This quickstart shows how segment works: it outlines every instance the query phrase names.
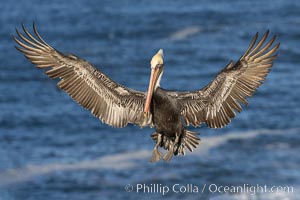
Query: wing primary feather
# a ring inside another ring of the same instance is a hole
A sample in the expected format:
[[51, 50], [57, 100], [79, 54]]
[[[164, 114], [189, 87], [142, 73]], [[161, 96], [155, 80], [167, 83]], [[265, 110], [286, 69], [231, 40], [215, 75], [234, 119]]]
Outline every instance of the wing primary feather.
[[278, 44], [273, 47], [270, 51], [263, 55], [259, 57], [254, 59], [254, 62], [259, 62], [266, 58], [270, 56], [279, 48], [280, 44], [279, 42]]
[[264, 47], [255, 54], [254, 53], [253, 57], [257, 57], [258, 56], [264, 52], [272, 45], [276, 38], [276, 36], [274, 36]]
[[35, 23], [33, 21], [33, 28], [34, 32], [40, 41], [45, 45], [51, 48], [51, 46], [43, 40], [38, 31], [37, 30]]
[[[29, 55], [39, 55], [37, 53], [23, 48], [21, 48], [17, 46], [15, 46], [16, 49], [24, 54]], [[17, 42], [15, 38], [14, 40]]]
[[39, 45], [33, 42], [28, 39], [23, 35], [16, 29], [16, 32], [19, 37], [23, 40], [29, 44], [34, 47], [42, 50], [44, 48]]
[[245, 56], [247, 57], [250, 56], [260, 48], [265, 41], [269, 34], [269, 30], [267, 30], [264, 35], [263, 35], [261, 39], [256, 46], [248, 55], [249, 56]]
[[23, 43], [18, 39], [15, 37], [14, 36], [14, 40], [21, 46], [31, 51], [42, 54], [44, 52], [42, 50], [31, 47]]
[[249, 46], [241, 58], [245, 57], [247, 54], [248, 56], [248, 54], [254, 46], [258, 37], [258, 31], [253, 38]]
[[26, 35], [36, 43], [41, 46], [45, 48], [48, 48], [48, 46], [44, 44], [39, 41], [29, 33], [29, 32], [24, 25], [25, 24], [22, 24], [22, 28]]

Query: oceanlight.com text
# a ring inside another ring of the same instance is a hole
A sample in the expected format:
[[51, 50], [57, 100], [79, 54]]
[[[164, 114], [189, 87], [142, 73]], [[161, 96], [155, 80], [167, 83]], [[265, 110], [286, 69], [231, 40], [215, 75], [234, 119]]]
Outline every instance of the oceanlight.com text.
[[189, 193], [187, 194], [195, 193], [193, 194], [202, 193], [220, 193], [218, 194], [228, 193], [232, 194], [239, 193], [243, 193], [253, 195], [260, 193], [293, 193], [294, 191], [293, 186], [281, 186], [277, 185], [272, 186], [256, 184], [256, 185], [245, 184], [237, 185], [220, 185], [212, 183], [210, 184], [197, 185], [195, 184], [182, 184], [176, 183], [172, 185], [156, 184], [152, 184], [139, 183], [135, 184], [128, 184], [124, 187], [126, 192], [134, 192], [138, 194], [160, 194], [164, 195], [170, 193]]

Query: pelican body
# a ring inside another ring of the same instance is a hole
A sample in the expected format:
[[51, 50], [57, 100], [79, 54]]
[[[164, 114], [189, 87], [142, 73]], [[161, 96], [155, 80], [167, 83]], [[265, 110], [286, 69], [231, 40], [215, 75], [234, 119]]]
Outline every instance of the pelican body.
[[[160, 88], [160, 82], [164, 68], [163, 52], [161, 48], [150, 61], [151, 73], [147, 92], [137, 91], [126, 87], [112, 80], [87, 61], [71, 54], [66, 55], [56, 50], [44, 41], [33, 25], [35, 37], [22, 25], [25, 35], [16, 30], [18, 37], [13, 37], [17, 44], [16, 48], [28, 59], [39, 68], [47, 69], [46, 74], [53, 79], [60, 79], [58, 87], [68, 93], [76, 102], [89, 111], [103, 122], [111, 126], [120, 128], [125, 126], [129, 123], [143, 127], [147, 126], [154, 127], [155, 131], [151, 136], [156, 143], [150, 161], [155, 162], [161, 159], [169, 161], [173, 155], [185, 154], [185, 148], [192, 152], [199, 144], [199, 138], [197, 133], [187, 130], [187, 126], [192, 125], [196, 127], [206, 124], [209, 128], [221, 128], [229, 124], [236, 115], [235, 111], [242, 112], [241, 104], [248, 105], [247, 98], [253, 95], [256, 90], [265, 80], [273, 64], [273, 60], [277, 58], [276, 52], [279, 47], [279, 43], [273, 46], [276, 36], [266, 42], [269, 32], [268, 30], [257, 43], [258, 33], [253, 38], [248, 48], [236, 63], [232, 61], [220, 71], [214, 79], [204, 87], [198, 90], [185, 92], [171, 91]], [[164, 155], [157, 149], [161, 147], [167, 151]]]
[[166, 161], [168, 161], [172, 158], [173, 152], [175, 156], [176, 155], [180, 154], [184, 155], [185, 154], [184, 150], [186, 145], [191, 151], [199, 144], [198, 140], [200, 140], [197, 136], [196, 137], [197, 133], [186, 130], [182, 122], [180, 110], [176, 100], [167, 95], [167, 91], [163, 90], [162, 88], [158, 87], [153, 95], [152, 101], [151, 112], [153, 116], [153, 122], [156, 129], [156, 132], [152, 134], [152, 138], [157, 142], [152, 155], [151, 162], [158, 161], [162, 156], [158, 149], [159, 146], [163, 147], [169, 152], [162, 158]]
[[[160, 83], [161, 77], [163, 73], [164, 64], [163, 59], [163, 51], [161, 48], [153, 57], [150, 62], [151, 66], [151, 74], [144, 111], [147, 116], [149, 112], [152, 114], [152, 119], [156, 132], [152, 134], [152, 138], [156, 141], [156, 144], [153, 151], [152, 157], [150, 161], [153, 162], [159, 161], [162, 156], [165, 161], [169, 161], [172, 157], [172, 155], [185, 154], [185, 145], [192, 151], [199, 143], [199, 139], [196, 133], [185, 130], [185, 129], [182, 123], [180, 108], [176, 98], [173, 98], [173, 96], [168, 94], [168, 92], [160, 87]], [[159, 146], [169, 151], [163, 157], [162, 154], [158, 149]]]

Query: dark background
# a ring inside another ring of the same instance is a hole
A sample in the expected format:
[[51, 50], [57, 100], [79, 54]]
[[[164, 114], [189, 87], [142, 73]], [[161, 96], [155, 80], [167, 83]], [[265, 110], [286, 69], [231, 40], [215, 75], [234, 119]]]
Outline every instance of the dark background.
[[[300, 186], [300, 159], [299, 155], [300, 131], [299, 109], [300, 75], [299, 67], [300, 15], [300, 1], [285, 0], [249, 1], [207, 1], [157, 1], [136, 0], [122, 1], [32, 1], [7, 1], [0, 4], [0, 158], [0, 200], [71, 199], [77, 200], [92, 199], [237, 199], [298, 199]], [[193, 130], [201, 133], [202, 140], [200, 148], [184, 157], [176, 157], [169, 163], [160, 162], [153, 164], [148, 163], [154, 143], [149, 135], [155, 130], [149, 128], [141, 129], [132, 125], [122, 129], [112, 128], [102, 123], [71, 100], [67, 94], [57, 89], [56, 82], [50, 80], [15, 50], [12, 36], [16, 27], [21, 28], [22, 21], [30, 30], [34, 20], [43, 38], [53, 46], [63, 52], [75, 54], [93, 63], [102, 71], [114, 80], [131, 88], [146, 91], [150, 73], [149, 64], [151, 58], [160, 48], [164, 48], [165, 70], [161, 84], [163, 88], [179, 90], [194, 90], [204, 86], [231, 60], [236, 60], [244, 53], [256, 31], [261, 35], [269, 28], [271, 36], [276, 34], [281, 44], [278, 57], [266, 82], [250, 100], [249, 106], [233, 120], [230, 125], [222, 129], [209, 129], [204, 126]], [[262, 193], [254, 195], [243, 193], [212, 193], [207, 190], [203, 193], [178, 193], [170, 192], [164, 196], [160, 193], [126, 192], [124, 188], [126, 184], [143, 184], [158, 184], [171, 187], [177, 183], [183, 185], [192, 184], [198, 186], [200, 191], [204, 184], [214, 184], [226, 186], [244, 185], [293, 186], [294, 193]]]

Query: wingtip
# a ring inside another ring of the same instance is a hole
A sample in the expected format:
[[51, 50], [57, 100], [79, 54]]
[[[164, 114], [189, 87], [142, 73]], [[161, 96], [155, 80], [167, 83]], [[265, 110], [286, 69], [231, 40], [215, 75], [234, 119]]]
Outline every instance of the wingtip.
[[32, 24], [33, 29], [36, 30], [37, 30], [35, 21], [33, 21]]
[[21, 25], [24, 30], [25, 26], [25, 25], [22, 21]]
[[11, 35], [12, 38], [15, 42], [17, 39], [15, 35]]
[[277, 50], [280, 46], [280, 42], [279, 42], [275, 45], [274, 45], [273, 49]]
[[25, 33], [29, 32], [28, 31], [25, 25], [23, 24], [22, 23], [22, 28]]
[[20, 32], [18, 28], [16, 26], [15, 31], [18, 36], [20, 35]]
[[19, 50], [19, 47], [15, 45], [14, 44], [15, 49]]
[[275, 52], [280, 46], [280, 42], [279, 42], [274, 46]]
[[269, 28], [264, 34], [262, 37], [263, 38], [267, 38], [269, 35]]
[[24, 32], [28, 32], [27, 31], [25, 24], [24, 25], [23, 21], [21, 25]]
[[266, 32], [268, 35], [270, 31], [268, 28]]

